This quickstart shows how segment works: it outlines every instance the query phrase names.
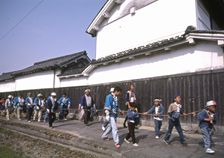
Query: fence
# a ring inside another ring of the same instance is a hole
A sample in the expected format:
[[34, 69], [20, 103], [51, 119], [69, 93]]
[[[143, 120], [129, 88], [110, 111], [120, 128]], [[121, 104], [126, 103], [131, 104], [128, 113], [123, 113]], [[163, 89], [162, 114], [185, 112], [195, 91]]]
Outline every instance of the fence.
[[[217, 120], [219, 125], [224, 125], [224, 109], [222, 105], [224, 101], [224, 69], [218, 69], [220, 70], [198, 72], [196, 73], [181, 74], [177, 75], [143, 79], [113, 83], [104, 84], [100, 85], [94, 85], [88, 86], [91, 90], [91, 92], [96, 102], [97, 109], [103, 109], [105, 97], [109, 92], [110, 88], [115, 86], [119, 86], [123, 89], [123, 93], [119, 100], [122, 110], [126, 110], [124, 96], [130, 83], [134, 83], [136, 88], [136, 94], [138, 103], [140, 108], [140, 112], [147, 111], [152, 105], [153, 99], [157, 97], [162, 98], [162, 103], [167, 111], [169, 104], [172, 102], [175, 95], [181, 95], [182, 99], [182, 104], [184, 107], [184, 111], [188, 113], [201, 110], [204, 106], [207, 101], [211, 99], [216, 100], [218, 104], [217, 109]], [[20, 95], [26, 96], [26, 92], [31, 92], [32, 96], [38, 95], [36, 94], [40, 92], [45, 96], [48, 96], [54, 90], [59, 96], [65, 92], [72, 98], [73, 102], [73, 108], [78, 108], [79, 99], [83, 94], [84, 91], [87, 87], [85, 86], [81, 86], [79, 87], [70, 87], [51, 89], [41, 89], [35, 90], [19, 91], [7, 93], [0, 93], [0, 97], [7, 97], [8, 94], [11, 94], [15, 96]], [[182, 121], [190, 123], [195, 122], [195, 117], [192, 114]]]

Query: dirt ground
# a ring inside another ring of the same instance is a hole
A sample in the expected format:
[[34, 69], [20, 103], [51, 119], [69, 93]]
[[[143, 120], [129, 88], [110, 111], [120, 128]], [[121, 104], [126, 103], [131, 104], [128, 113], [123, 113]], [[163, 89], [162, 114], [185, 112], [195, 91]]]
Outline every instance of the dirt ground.
[[70, 158], [74, 157], [75, 158], [95, 158], [96, 156], [91, 154], [73, 150], [59, 145], [47, 142], [37, 139], [26, 136], [1, 128], [0, 129], [0, 158], [29, 158], [58, 158], [65, 158], [70, 157]]

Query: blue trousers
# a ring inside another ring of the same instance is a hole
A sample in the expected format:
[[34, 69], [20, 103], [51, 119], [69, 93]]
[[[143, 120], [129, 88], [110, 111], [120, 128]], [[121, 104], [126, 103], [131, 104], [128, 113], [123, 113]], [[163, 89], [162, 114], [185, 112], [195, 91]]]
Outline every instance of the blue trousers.
[[161, 121], [154, 119], [155, 129], [155, 135], [158, 136], [160, 135], [160, 130], [162, 125], [162, 121]]
[[102, 137], [103, 138], [108, 138], [108, 136], [112, 131], [112, 136], [115, 143], [115, 144], [119, 144], [119, 141], [118, 130], [116, 122], [116, 118], [112, 116], [110, 116], [110, 122], [106, 128], [106, 129], [103, 134]]
[[212, 139], [211, 131], [212, 129], [208, 127], [203, 127], [205, 128], [201, 128], [201, 130], [203, 138], [204, 146], [206, 149], [211, 147], [211, 143]]
[[169, 122], [168, 129], [165, 135], [164, 140], [168, 141], [170, 138], [173, 128], [174, 127], [175, 127], [178, 133], [180, 138], [180, 142], [183, 143], [185, 141], [182, 129], [180, 124], [180, 120], [179, 119], [175, 119], [175, 121], [174, 121], [170, 119], [169, 118]]

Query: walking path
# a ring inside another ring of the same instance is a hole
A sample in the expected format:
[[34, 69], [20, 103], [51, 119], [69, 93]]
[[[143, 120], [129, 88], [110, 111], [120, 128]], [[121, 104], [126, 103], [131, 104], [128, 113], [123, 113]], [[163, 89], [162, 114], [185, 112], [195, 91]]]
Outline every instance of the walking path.
[[35, 122], [29, 123], [24, 121], [13, 120], [7, 121], [1, 117], [0, 122], [1, 127], [19, 131], [22, 133], [29, 133], [34, 136], [46, 139], [53, 141], [57, 141], [57, 143], [61, 143], [65, 145], [73, 146], [83, 151], [88, 152], [94, 152], [99, 153], [98, 157], [109, 157], [146, 158], [208, 158], [212, 157], [219, 158], [224, 158], [224, 140], [223, 136], [219, 135], [214, 135], [213, 139], [215, 144], [214, 149], [217, 152], [213, 155], [209, 155], [205, 153], [203, 147], [199, 144], [202, 138], [201, 135], [197, 134], [184, 133], [186, 137], [187, 145], [188, 146], [184, 146], [179, 143], [177, 132], [173, 132], [172, 141], [170, 145], [166, 145], [162, 140], [162, 138], [155, 140], [153, 128], [149, 127], [143, 126], [136, 130], [136, 137], [139, 145], [140, 146], [136, 147], [123, 141], [129, 129], [123, 127], [119, 123], [119, 132], [121, 143], [121, 148], [117, 150], [114, 146], [114, 143], [111, 136], [111, 140], [102, 140], [101, 137], [102, 131], [100, 122], [90, 122], [88, 126], [84, 125], [84, 123], [77, 120], [57, 121], [53, 124], [54, 128], [53, 129], [49, 128], [47, 123], [39, 123]]

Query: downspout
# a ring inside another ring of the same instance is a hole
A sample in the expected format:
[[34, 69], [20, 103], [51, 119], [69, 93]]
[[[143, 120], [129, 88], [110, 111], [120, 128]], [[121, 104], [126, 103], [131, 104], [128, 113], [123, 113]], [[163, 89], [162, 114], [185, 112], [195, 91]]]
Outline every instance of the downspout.
[[57, 70], [53, 69], [54, 72], [53, 77], [53, 92], [55, 89], [55, 79], [56, 71]]

